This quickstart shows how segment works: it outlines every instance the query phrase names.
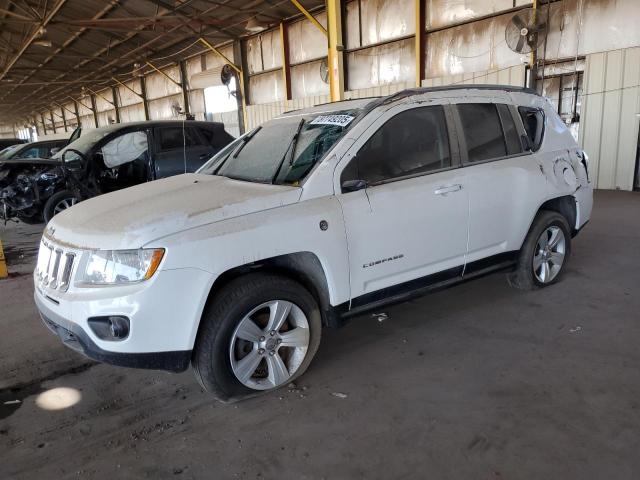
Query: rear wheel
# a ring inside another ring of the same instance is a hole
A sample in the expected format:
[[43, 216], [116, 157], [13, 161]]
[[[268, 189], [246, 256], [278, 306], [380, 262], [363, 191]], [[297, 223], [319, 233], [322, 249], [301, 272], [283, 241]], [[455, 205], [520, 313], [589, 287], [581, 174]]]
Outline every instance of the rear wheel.
[[250, 274], [234, 280], [224, 287], [209, 306], [203, 316], [192, 362], [197, 378], [203, 387], [221, 400], [238, 399], [263, 391], [276, 389], [291, 382], [306, 370], [319, 346], [321, 333], [321, 320], [319, 308], [314, 298], [304, 287], [287, 278], [269, 274]]
[[568, 224], [564, 216], [552, 211], [540, 211], [536, 216], [520, 252], [516, 270], [508, 276], [511, 285], [520, 289], [528, 290], [538, 287], [543, 287], [554, 283], [559, 279], [568, 260], [571, 248], [571, 237]]
[[71, 207], [77, 203], [77, 199], [71, 191], [63, 190], [53, 194], [46, 202], [43, 211], [45, 222], [47, 223], [57, 214]]

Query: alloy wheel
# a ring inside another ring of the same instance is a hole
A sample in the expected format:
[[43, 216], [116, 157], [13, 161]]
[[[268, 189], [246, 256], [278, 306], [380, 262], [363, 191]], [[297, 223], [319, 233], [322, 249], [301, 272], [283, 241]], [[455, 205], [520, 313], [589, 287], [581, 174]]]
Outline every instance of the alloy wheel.
[[555, 279], [560, 272], [564, 262], [566, 251], [566, 239], [563, 231], [559, 226], [552, 225], [545, 229], [537, 241], [533, 259], [533, 271], [536, 278], [540, 283], [544, 284], [549, 283]]
[[56, 215], [64, 210], [65, 210], [76, 204], [76, 198], [74, 197], [69, 197], [71, 198], [66, 198], [62, 200], [57, 203], [56, 204], [54, 208], [54, 215]]
[[273, 300], [259, 305], [242, 318], [231, 337], [229, 352], [231, 368], [235, 376], [243, 385], [256, 390], [265, 390], [275, 388], [285, 384], [292, 378], [306, 357], [310, 339], [308, 319], [302, 310], [292, 302], [281, 300]]

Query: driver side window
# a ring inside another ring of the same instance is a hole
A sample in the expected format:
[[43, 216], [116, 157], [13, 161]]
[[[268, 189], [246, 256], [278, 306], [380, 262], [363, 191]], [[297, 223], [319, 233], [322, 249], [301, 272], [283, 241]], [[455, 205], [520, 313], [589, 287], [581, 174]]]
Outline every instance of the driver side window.
[[370, 185], [402, 177], [422, 174], [451, 167], [451, 156], [444, 109], [441, 105], [415, 108], [398, 113], [377, 130], [362, 147], [342, 173], [341, 183], [350, 180], [363, 180]]

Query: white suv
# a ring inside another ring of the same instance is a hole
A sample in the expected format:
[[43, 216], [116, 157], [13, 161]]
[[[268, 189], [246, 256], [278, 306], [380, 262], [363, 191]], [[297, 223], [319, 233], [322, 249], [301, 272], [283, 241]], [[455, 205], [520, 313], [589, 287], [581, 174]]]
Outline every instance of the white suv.
[[587, 170], [587, 159], [549, 102], [529, 90], [498, 86], [471, 86], [407, 90], [385, 98], [345, 101], [287, 113], [238, 138], [195, 173], [160, 180], [85, 201], [53, 218], [44, 232], [35, 274], [35, 300], [46, 324], [71, 347], [96, 360], [126, 366], [182, 371], [191, 364], [202, 387], [224, 400], [283, 386], [304, 372], [318, 349], [323, 326], [338, 326], [345, 318], [495, 270], [508, 270], [511, 284], [519, 288], [535, 288], [556, 282], [569, 256], [571, 238], [586, 224], [592, 209], [592, 191]]

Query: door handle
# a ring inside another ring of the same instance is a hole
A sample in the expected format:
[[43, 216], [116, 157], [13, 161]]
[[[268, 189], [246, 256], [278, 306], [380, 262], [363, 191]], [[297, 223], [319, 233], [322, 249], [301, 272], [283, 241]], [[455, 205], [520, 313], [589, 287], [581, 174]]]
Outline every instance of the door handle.
[[439, 195], [446, 195], [446, 194], [454, 192], [459, 191], [463, 188], [461, 184], [454, 184], [456, 185], [444, 186], [440, 187], [435, 190], [434, 189], [434, 194]]

